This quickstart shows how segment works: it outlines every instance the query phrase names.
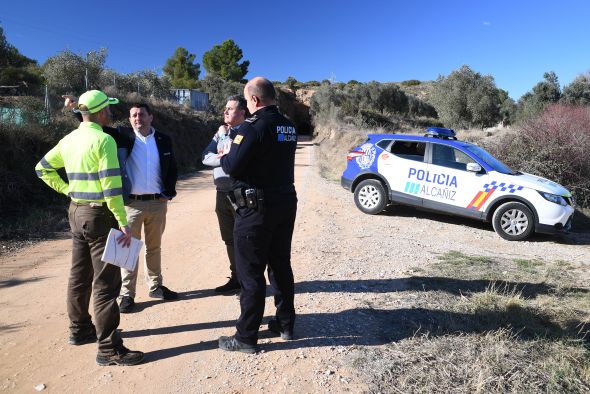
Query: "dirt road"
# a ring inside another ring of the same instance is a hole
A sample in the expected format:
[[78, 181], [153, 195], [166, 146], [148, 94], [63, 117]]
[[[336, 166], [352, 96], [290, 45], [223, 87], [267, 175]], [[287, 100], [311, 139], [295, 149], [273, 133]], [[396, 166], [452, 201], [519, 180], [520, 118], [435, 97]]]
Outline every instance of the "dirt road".
[[[438, 255], [455, 249], [470, 254], [562, 260], [584, 265], [590, 261], [589, 234], [577, 235], [575, 239], [536, 238], [529, 242], [512, 243], [502, 240], [487, 225], [398, 208], [377, 216], [364, 215], [355, 208], [351, 195], [335, 183], [320, 178], [314, 165], [313, 144], [303, 143], [297, 153], [296, 184], [299, 197], [298, 217], [293, 241], [293, 261], [296, 283], [296, 340], [287, 342], [268, 334], [264, 325], [261, 331], [261, 353], [254, 355], [228, 353], [217, 349], [217, 337], [233, 334], [235, 320], [240, 313], [237, 297], [216, 295], [211, 289], [225, 282], [228, 266], [214, 211], [214, 191], [210, 171], [205, 171], [180, 182], [178, 197], [170, 204], [163, 253], [164, 284], [181, 293], [180, 301], [164, 303], [148, 299], [146, 286], [138, 283], [138, 312], [121, 316], [120, 327], [126, 346], [146, 352], [146, 363], [133, 367], [100, 367], [95, 364], [96, 345], [68, 346], [65, 294], [69, 265], [70, 243], [68, 239], [43, 242], [14, 255], [0, 256], [0, 390], [14, 392], [33, 392], [37, 384], [44, 384], [46, 392], [146, 393], [258, 392], [361, 392], [368, 387], [354, 367], [351, 356], [357, 346], [383, 346], [391, 337], [389, 328], [378, 324], [367, 311], [375, 305], [392, 309], [414, 305], [396, 281], [412, 274], [416, 268], [435, 261]], [[274, 313], [271, 297], [267, 297], [265, 321]]]

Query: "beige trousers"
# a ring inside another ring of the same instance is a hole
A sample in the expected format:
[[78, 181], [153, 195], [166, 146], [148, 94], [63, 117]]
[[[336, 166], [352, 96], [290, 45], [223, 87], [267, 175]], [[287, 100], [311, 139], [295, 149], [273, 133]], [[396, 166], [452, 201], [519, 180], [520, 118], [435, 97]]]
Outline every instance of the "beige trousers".
[[[133, 237], [141, 239], [141, 231], [143, 226], [145, 238], [145, 250], [144, 269], [145, 279], [150, 291], [156, 290], [159, 285], [162, 285], [161, 262], [161, 242], [166, 223], [167, 201], [155, 200], [144, 201], [136, 200], [131, 200], [125, 207], [129, 226], [131, 230]], [[129, 271], [125, 269], [121, 269], [122, 282], [120, 297], [125, 296], [129, 296], [135, 299], [137, 278], [139, 266], [139, 260], [134, 271]]]

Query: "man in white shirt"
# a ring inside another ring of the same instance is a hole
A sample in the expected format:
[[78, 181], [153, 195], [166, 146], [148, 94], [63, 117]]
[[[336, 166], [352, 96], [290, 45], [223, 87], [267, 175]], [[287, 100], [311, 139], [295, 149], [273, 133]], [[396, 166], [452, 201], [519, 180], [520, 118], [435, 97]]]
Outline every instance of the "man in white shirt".
[[217, 132], [210, 143], [203, 152], [203, 164], [214, 167], [214, 182], [217, 189], [215, 211], [218, 218], [221, 236], [225, 244], [230, 264], [230, 276], [228, 282], [215, 288], [214, 291], [218, 293], [228, 294], [236, 292], [240, 290], [235, 266], [233, 233], [235, 217], [235, 211], [229, 198], [229, 194], [233, 192], [233, 180], [224, 172], [220, 166], [220, 156], [228, 151], [233, 138], [241, 125], [249, 115], [246, 101], [243, 96], [232, 96], [228, 98], [226, 106], [224, 110], [224, 125], [220, 126]]
[[[145, 260], [144, 269], [150, 297], [165, 300], [173, 300], [178, 298], [178, 294], [164, 286], [161, 272], [161, 241], [166, 222], [167, 204], [176, 194], [175, 187], [177, 179], [177, 170], [170, 137], [152, 128], [153, 116], [148, 105], [142, 103], [131, 106], [129, 120], [133, 130], [120, 130], [129, 151], [126, 163], [119, 163], [126, 170], [123, 176], [123, 188], [129, 193], [125, 206], [130, 227], [134, 237], [141, 239], [141, 229], [144, 228], [145, 240]], [[138, 263], [134, 271], [122, 270], [122, 285], [120, 295], [120, 313], [130, 313], [134, 310], [138, 267]]]

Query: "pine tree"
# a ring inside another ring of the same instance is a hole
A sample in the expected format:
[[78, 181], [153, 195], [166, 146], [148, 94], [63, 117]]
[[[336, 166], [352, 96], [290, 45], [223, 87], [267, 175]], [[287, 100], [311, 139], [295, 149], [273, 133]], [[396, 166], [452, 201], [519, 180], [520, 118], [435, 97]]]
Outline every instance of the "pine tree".
[[171, 58], [168, 59], [163, 69], [165, 76], [170, 80], [172, 88], [191, 89], [199, 87], [198, 79], [200, 74], [200, 63], [194, 63], [196, 55], [188, 53], [188, 50], [182, 47], [178, 47], [175, 51]]
[[243, 57], [242, 49], [232, 40], [228, 39], [220, 45], [216, 45], [210, 50], [203, 55], [203, 64], [208, 74], [220, 77], [221, 78], [226, 81], [233, 81], [240, 82], [247, 73], [250, 62], [246, 60], [239, 64], [238, 63]]

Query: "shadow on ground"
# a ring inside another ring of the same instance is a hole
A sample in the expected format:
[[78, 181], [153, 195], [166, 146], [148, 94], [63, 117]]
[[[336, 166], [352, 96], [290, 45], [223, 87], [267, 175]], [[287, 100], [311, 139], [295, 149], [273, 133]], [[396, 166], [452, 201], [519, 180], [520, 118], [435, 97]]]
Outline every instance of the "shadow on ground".
[[[414, 207], [398, 205], [388, 205], [380, 215], [404, 217], [410, 217], [427, 220], [432, 220], [445, 223], [475, 228], [486, 231], [494, 232], [492, 225], [488, 223], [474, 219], [465, 218], [460, 216], [447, 215], [431, 211], [419, 209]], [[573, 222], [572, 231], [567, 233], [561, 233], [553, 235], [534, 233], [527, 241], [536, 242], [551, 242], [561, 244], [567, 244], [590, 245], [590, 219], [580, 211], [576, 211]]]
[[512, 329], [514, 335], [520, 339], [534, 339], [540, 337], [581, 339], [581, 332], [587, 332], [588, 326], [579, 321], [569, 321], [562, 327], [550, 321], [548, 317], [517, 306], [505, 312], [488, 311], [472, 314], [422, 308], [404, 308], [391, 310], [365, 309], [358, 308], [335, 313], [306, 314], [298, 316], [296, 327], [296, 341], [273, 342], [264, 346], [265, 351], [324, 346], [376, 346], [398, 341], [418, 335], [427, 333], [430, 337], [444, 335], [456, 335], [468, 333], [482, 333], [505, 328]]
[[[426, 333], [430, 336], [453, 335], [494, 331], [502, 328], [511, 330], [518, 339], [555, 338], [568, 338], [582, 341], [588, 332], [590, 323], [577, 320], [570, 320], [558, 324], [541, 311], [515, 304], [502, 311], [483, 310], [472, 313], [423, 308], [403, 308], [387, 310], [368, 308], [356, 308], [333, 313], [310, 313], [297, 315], [294, 341], [274, 341], [260, 346], [266, 351], [328, 346], [373, 346], [386, 344]], [[412, 277], [407, 279], [344, 281], [312, 281], [296, 283], [297, 293], [337, 292], [342, 293], [375, 292], [379, 293], [409, 291], [441, 291], [455, 295], [465, 295], [484, 291], [492, 285], [497, 289], [505, 287], [507, 291], [514, 289], [527, 299], [557, 291], [554, 287], [545, 283], [497, 282], [482, 280], [462, 280], [439, 277]], [[226, 320], [121, 332], [123, 339], [222, 328], [232, 328], [235, 324], [235, 320]], [[207, 341], [159, 350], [146, 354], [146, 361], [155, 361], [188, 353], [217, 349], [217, 337]], [[266, 329], [267, 317], [261, 326], [260, 339], [276, 336]], [[209, 289], [202, 292], [188, 292], [186, 296], [202, 297], [215, 294]], [[565, 291], [588, 293], [589, 289], [573, 288]]]
[[30, 278], [23, 278], [25, 279], [17, 278], [13, 278], [4, 280], [0, 280], [0, 289], [5, 288], [15, 287], [16, 286], [28, 283], [32, 283], [40, 281], [45, 279], [48, 277], [34, 277]]
[[200, 290], [196, 290], [184, 292], [178, 292], [179, 300], [167, 301], [155, 299], [149, 301], [141, 302], [137, 302], [131, 314], [141, 312], [153, 306], [161, 303], [170, 302], [180, 302], [184, 300], [188, 300], [208, 297], [215, 296], [220, 296], [221, 294], [214, 292], [214, 289], [204, 289]]
[[[482, 333], [505, 328], [512, 329], [515, 336], [522, 340], [535, 339], [540, 337], [582, 339], [579, 333], [588, 331], [588, 326], [579, 321], [570, 321], [563, 327], [551, 322], [548, 317], [516, 306], [506, 312], [462, 313], [422, 308], [405, 308], [390, 310], [368, 309], [357, 308], [334, 313], [313, 313], [297, 315], [294, 341], [275, 341], [261, 345], [261, 349], [267, 351], [332, 346], [376, 346], [398, 341], [418, 335], [427, 333], [431, 337], [443, 335], [456, 335], [468, 333]], [[222, 321], [218, 322], [199, 323], [151, 329], [122, 332], [123, 338], [130, 338], [155, 335], [161, 335], [234, 326], [235, 321]], [[216, 338], [207, 341], [153, 351], [146, 354], [146, 362], [156, 361], [189, 353], [214, 349], [218, 347]], [[267, 330], [266, 320], [261, 327], [260, 339], [277, 336]]]
[[491, 287], [506, 293], [516, 293], [527, 299], [560, 291], [565, 291], [575, 293], [589, 293], [590, 289], [582, 288], [569, 288], [565, 290], [546, 283], [537, 283], [502, 281], [486, 280], [469, 280], [441, 277], [428, 277], [415, 276], [406, 278], [385, 279], [351, 280], [323, 280], [298, 282], [295, 288], [297, 293], [319, 293], [323, 292], [340, 293], [371, 293], [440, 291], [455, 295], [463, 295], [482, 292]]

